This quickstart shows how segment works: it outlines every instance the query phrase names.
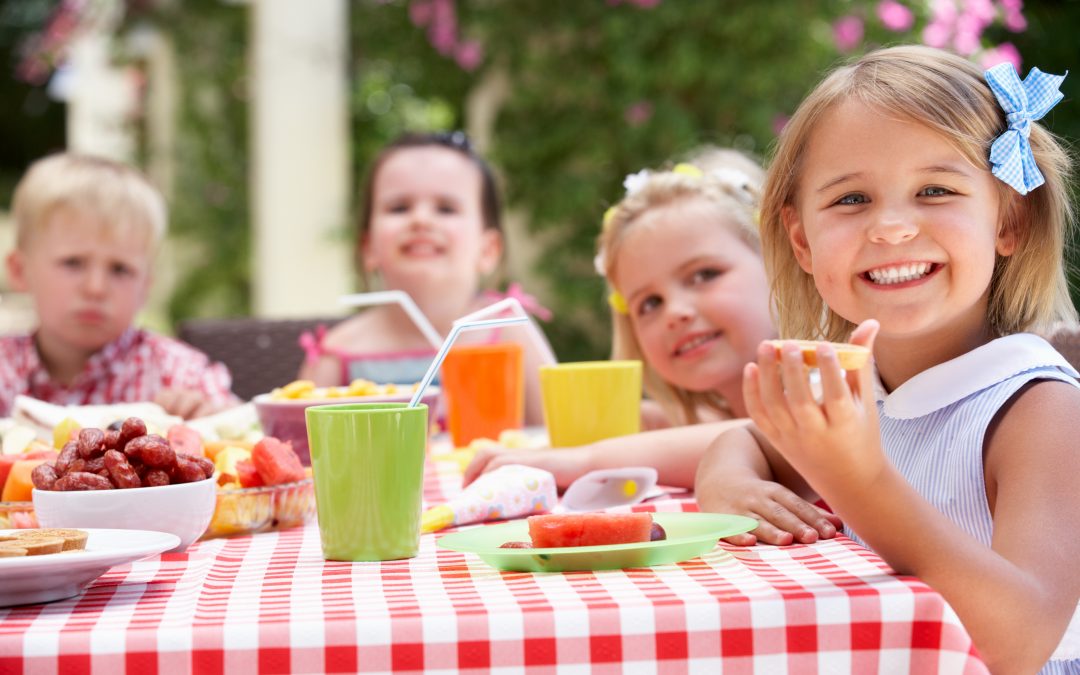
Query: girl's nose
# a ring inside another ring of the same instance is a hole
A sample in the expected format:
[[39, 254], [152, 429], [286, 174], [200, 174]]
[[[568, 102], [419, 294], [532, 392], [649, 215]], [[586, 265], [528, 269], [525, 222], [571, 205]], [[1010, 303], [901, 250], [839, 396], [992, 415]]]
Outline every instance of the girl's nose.
[[425, 206], [419, 205], [411, 210], [409, 225], [413, 228], [418, 229], [422, 229], [430, 227], [433, 221], [432, 217], [433, 213], [432, 209]]
[[691, 303], [681, 299], [672, 298], [668, 300], [666, 311], [666, 318], [667, 324], [670, 329], [674, 329], [688, 322], [693, 318], [695, 311]]
[[915, 238], [919, 231], [915, 216], [909, 212], [897, 209], [889, 209], [881, 212], [874, 220], [870, 227], [868, 235], [871, 241], [875, 243], [892, 244], [898, 244]]

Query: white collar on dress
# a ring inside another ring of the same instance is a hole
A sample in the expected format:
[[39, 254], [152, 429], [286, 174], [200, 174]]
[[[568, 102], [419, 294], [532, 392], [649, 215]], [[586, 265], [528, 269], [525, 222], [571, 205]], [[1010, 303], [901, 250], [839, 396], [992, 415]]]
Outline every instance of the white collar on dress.
[[874, 378], [876, 400], [884, 403], [884, 414], [895, 419], [911, 419], [929, 414], [1019, 373], [1039, 367], [1056, 367], [1074, 378], [1080, 375], [1048, 342], [1035, 334], [1021, 333], [999, 338], [960, 356], [922, 372], [905, 382], [890, 394], [886, 394], [876, 371]]

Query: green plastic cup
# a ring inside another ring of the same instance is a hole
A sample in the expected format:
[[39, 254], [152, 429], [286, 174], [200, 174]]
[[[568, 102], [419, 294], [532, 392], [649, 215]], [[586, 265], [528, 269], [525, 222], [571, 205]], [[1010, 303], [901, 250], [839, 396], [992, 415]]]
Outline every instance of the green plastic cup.
[[377, 561], [410, 558], [417, 554], [419, 545], [424, 463], [428, 429], [428, 409], [426, 405], [410, 407], [405, 403], [369, 403], [313, 406], [305, 410], [322, 548], [325, 559], [343, 561]]

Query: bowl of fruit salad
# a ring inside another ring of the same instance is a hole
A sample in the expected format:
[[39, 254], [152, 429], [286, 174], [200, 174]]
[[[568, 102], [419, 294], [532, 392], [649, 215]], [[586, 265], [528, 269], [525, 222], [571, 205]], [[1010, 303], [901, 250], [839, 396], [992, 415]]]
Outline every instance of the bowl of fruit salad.
[[[305, 466], [310, 465], [310, 458], [306, 425], [305, 411], [309, 406], [342, 403], [408, 402], [414, 393], [417, 385], [380, 384], [358, 378], [347, 386], [335, 387], [316, 387], [311, 381], [299, 380], [265, 394], [257, 395], [253, 400], [264, 433], [290, 443]], [[430, 410], [434, 410], [439, 397], [439, 387], [429, 385], [420, 402], [427, 404]]]
[[148, 433], [144, 421], [133, 417], [127, 419], [116, 429], [81, 428], [74, 439], [67, 442], [54, 460], [37, 464], [31, 471], [33, 506], [40, 526], [50, 528], [105, 528], [161, 531], [177, 535], [181, 541], [175, 551], [182, 551], [206, 531], [214, 512], [217, 488], [213, 463], [204, 457], [183, 451], [164, 437]]
[[253, 444], [238, 442], [206, 447], [213, 454], [218, 486], [214, 515], [204, 535], [203, 539], [261, 532], [298, 526], [308, 522], [315, 515], [315, 502], [312, 478], [289, 443], [268, 436]]

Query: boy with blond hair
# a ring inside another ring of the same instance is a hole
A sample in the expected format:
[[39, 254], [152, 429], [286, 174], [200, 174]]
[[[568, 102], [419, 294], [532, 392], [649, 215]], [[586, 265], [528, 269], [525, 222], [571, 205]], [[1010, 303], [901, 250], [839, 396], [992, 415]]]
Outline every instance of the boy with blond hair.
[[145, 302], [150, 286], [154, 256], [165, 234], [167, 217], [164, 198], [138, 171], [110, 160], [64, 153], [49, 156], [35, 162], [17, 185], [11, 209], [16, 227], [16, 247], [5, 259], [11, 286], [32, 296], [37, 315], [37, 327], [31, 334], [0, 337], [0, 416], [9, 415], [15, 396], [21, 394], [57, 404], [73, 405], [155, 401], [172, 413], [191, 419], [238, 403], [230, 390], [231, 378], [223, 363], [211, 363], [206, 355], [181, 342], [132, 326], [132, 321]]

